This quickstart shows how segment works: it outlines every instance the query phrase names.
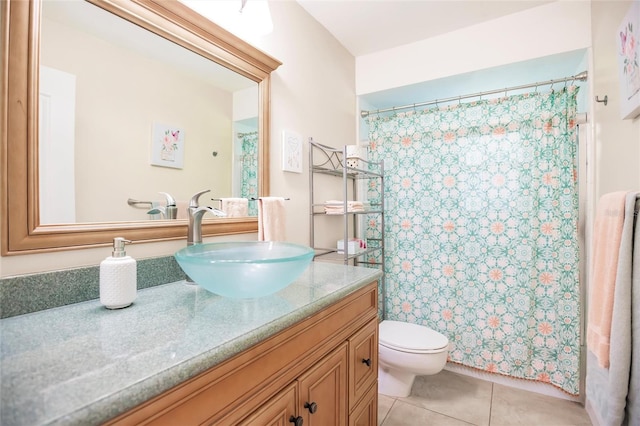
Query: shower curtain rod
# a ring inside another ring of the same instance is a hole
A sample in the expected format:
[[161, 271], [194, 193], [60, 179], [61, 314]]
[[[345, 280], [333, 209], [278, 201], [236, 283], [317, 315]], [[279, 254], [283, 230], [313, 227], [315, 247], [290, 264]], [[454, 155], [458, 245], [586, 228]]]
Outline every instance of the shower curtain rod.
[[256, 134], [258, 134], [258, 131], [255, 131], [251, 132], [245, 132], [247, 133], [238, 132], [237, 135], [238, 138], [242, 138], [246, 136], [250, 136]]
[[361, 117], [364, 118], [372, 114], [377, 114], [424, 106], [455, 101], [487, 95], [505, 92], [505, 94], [509, 91], [524, 89], [534, 87], [549, 85], [571, 81], [586, 81], [588, 76], [587, 70], [572, 76], [559, 79], [555, 79], [534, 83], [487, 91], [441, 99], [436, 99], [431, 101], [390, 108], [380, 109], [373, 111], [361, 110]]

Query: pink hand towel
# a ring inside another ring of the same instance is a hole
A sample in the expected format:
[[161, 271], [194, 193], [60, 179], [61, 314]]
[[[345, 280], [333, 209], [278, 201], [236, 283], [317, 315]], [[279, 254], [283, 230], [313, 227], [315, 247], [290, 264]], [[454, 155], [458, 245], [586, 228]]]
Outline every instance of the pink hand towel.
[[281, 197], [262, 197], [258, 199], [258, 241], [285, 241], [285, 223], [286, 219], [285, 204], [285, 199]]
[[188, 219], [188, 210], [189, 202], [187, 201], [176, 201], [177, 213], [177, 219]]
[[221, 198], [221, 210], [227, 214], [227, 217], [244, 217], [248, 216], [248, 199], [244, 198]]
[[615, 286], [619, 252], [625, 213], [625, 201], [627, 192], [621, 191], [603, 195], [597, 204], [592, 245], [592, 256], [587, 334], [587, 345], [596, 357], [601, 367], [608, 368], [609, 364], [611, 327]]

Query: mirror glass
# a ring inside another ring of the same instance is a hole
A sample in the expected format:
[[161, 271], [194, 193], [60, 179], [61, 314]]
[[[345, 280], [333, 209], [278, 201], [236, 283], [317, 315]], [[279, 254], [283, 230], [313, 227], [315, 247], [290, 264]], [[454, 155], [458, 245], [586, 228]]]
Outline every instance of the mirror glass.
[[[200, 197], [200, 204], [219, 207], [220, 198], [231, 197], [253, 198], [258, 196], [258, 130], [259, 90], [258, 83], [145, 29], [85, 1], [46, 0], [42, 2], [39, 80], [39, 178], [40, 224], [56, 224], [159, 220], [166, 219], [167, 194], [176, 202], [178, 209], [177, 219], [186, 219], [186, 205], [193, 194], [205, 189], [212, 191]], [[256, 214], [254, 203], [249, 202], [248, 215]]]

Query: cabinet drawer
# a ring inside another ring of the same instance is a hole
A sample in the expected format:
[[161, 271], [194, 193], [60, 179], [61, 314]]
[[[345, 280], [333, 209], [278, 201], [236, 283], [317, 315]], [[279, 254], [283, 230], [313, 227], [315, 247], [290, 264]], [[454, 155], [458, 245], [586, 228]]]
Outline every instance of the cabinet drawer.
[[377, 381], [378, 367], [378, 323], [376, 318], [362, 328], [349, 339], [349, 406], [351, 411], [372, 385]]
[[378, 405], [377, 401], [378, 397], [377, 388], [377, 383], [374, 383], [367, 391], [364, 397], [354, 409], [349, 419], [349, 426], [377, 426], [378, 422], [377, 418], [378, 416]]

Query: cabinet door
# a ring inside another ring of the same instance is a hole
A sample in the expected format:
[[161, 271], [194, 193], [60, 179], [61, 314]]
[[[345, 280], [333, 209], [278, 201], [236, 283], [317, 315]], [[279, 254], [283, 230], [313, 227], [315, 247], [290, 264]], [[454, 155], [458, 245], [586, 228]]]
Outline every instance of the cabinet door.
[[364, 397], [354, 409], [349, 418], [349, 426], [377, 426], [377, 411], [378, 407], [377, 400], [378, 396], [377, 391], [377, 382], [369, 388]]
[[305, 426], [347, 426], [347, 344], [346, 342], [321, 360], [310, 370], [298, 379], [300, 392], [298, 409], [301, 417], [303, 417]]
[[378, 364], [378, 323], [376, 318], [361, 329], [349, 339], [349, 402], [351, 411], [369, 389], [373, 383], [377, 382]]
[[256, 411], [246, 419], [239, 423], [239, 425], [248, 426], [292, 426], [293, 420], [297, 417], [296, 413], [297, 393], [297, 383], [294, 382], [264, 404]]

